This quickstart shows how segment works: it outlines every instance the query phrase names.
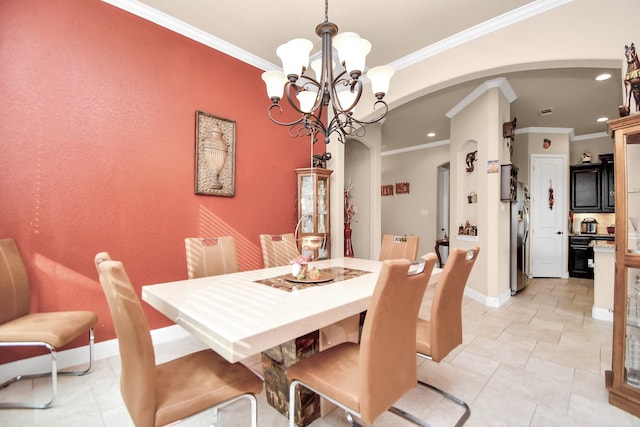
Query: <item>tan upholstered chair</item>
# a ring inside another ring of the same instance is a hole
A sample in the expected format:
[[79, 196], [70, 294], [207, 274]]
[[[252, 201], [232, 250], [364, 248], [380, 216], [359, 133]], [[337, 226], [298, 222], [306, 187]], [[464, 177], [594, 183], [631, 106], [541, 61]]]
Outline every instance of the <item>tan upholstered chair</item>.
[[250, 370], [240, 363], [231, 364], [211, 350], [200, 351], [157, 365], [148, 324], [137, 296], [121, 262], [112, 261], [106, 252], [96, 254], [95, 261], [101, 283], [110, 308], [118, 339], [121, 359], [121, 393], [132, 420], [137, 427], [148, 427], [165, 425], [210, 408], [222, 406], [242, 398], [247, 398], [251, 401], [252, 427], [257, 426], [257, 401], [255, 395], [262, 390], [262, 382]]
[[260, 234], [260, 239], [264, 262], [265, 268], [287, 265], [289, 264], [291, 259], [295, 258], [300, 254], [297, 247], [295, 237], [293, 233], [277, 235]]
[[[291, 383], [289, 396], [296, 396], [296, 387], [303, 386], [325, 397], [351, 414], [360, 418], [366, 423], [371, 423], [380, 415], [391, 408], [393, 404], [409, 391], [417, 387], [416, 346], [415, 339], [416, 321], [423, 296], [437, 258], [435, 254], [430, 254], [417, 265], [403, 259], [384, 261], [368, 310], [363, 327], [361, 344], [346, 342], [315, 354], [289, 367], [287, 371], [287, 377]], [[295, 399], [290, 399], [289, 426], [293, 427], [295, 422]], [[406, 418], [412, 416], [399, 410], [393, 412]]]
[[[469, 250], [457, 249], [452, 249], [436, 286], [432, 300], [430, 320], [418, 319], [417, 330], [417, 355], [435, 362], [439, 362], [443, 359], [455, 348], [462, 343], [462, 302], [464, 289], [470, 273], [479, 253], [479, 246]], [[470, 417], [470, 407], [462, 400], [426, 382], [418, 381], [421, 385], [431, 388], [464, 408], [465, 411], [456, 425], [460, 426]]]
[[384, 235], [382, 242], [379, 260], [381, 261], [391, 259], [405, 259], [412, 260], [416, 259], [418, 250], [419, 240], [419, 236], [406, 236]]
[[212, 238], [185, 238], [185, 243], [188, 277], [190, 279], [229, 273], [233, 273], [238, 271], [238, 265], [234, 237], [214, 237]]
[[[42, 404], [11, 402], [0, 402], [0, 408], [27, 408], [42, 409], [50, 406], [56, 396], [58, 375], [83, 375], [91, 369], [93, 361], [94, 334], [92, 330], [98, 319], [96, 314], [90, 311], [75, 311], [30, 313], [30, 286], [25, 266], [14, 239], [0, 239], [0, 347], [27, 346], [43, 346], [51, 353], [51, 371], [43, 374], [19, 375], [0, 385], [0, 390], [17, 381], [51, 375], [51, 398], [49, 402]], [[89, 365], [86, 370], [74, 372], [57, 372], [56, 350], [88, 331], [89, 337]]]

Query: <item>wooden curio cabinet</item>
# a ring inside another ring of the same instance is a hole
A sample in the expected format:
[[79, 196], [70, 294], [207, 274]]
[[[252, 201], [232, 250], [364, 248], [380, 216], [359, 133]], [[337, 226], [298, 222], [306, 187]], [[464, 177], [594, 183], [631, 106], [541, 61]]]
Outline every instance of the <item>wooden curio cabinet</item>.
[[330, 258], [330, 177], [332, 170], [320, 168], [299, 168], [294, 170], [297, 174], [298, 192], [297, 221], [296, 236], [299, 252], [304, 255], [312, 255], [314, 260]]
[[609, 121], [609, 127], [615, 142], [615, 188], [616, 228], [614, 310], [612, 360], [612, 370], [606, 372], [606, 385], [609, 391], [609, 403], [640, 417], [640, 174], [637, 170], [640, 160], [640, 113], [625, 117]]

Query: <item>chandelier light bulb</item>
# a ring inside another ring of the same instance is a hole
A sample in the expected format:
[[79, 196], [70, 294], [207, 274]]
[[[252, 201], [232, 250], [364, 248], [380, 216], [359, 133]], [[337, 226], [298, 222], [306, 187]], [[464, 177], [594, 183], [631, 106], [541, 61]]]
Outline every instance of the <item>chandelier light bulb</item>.
[[355, 79], [359, 77], [364, 69], [366, 57], [371, 50], [371, 43], [365, 39], [352, 37], [344, 40], [340, 43], [339, 42], [338, 55], [343, 62], [348, 73]]
[[302, 38], [298, 38], [281, 45], [277, 48], [276, 53], [282, 62], [284, 74], [291, 80], [291, 76], [295, 76], [294, 81], [299, 77], [305, 67], [307, 67], [309, 63], [309, 55], [313, 45], [311, 41]]
[[345, 43], [349, 40], [356, 39], [360, 39], [360, 37], [357, 33], [353, 32], [342, 32], [335, 35], [332, 39], [332, 46], [336, 49], [340, 63], [343, 63], [345, 60], [345, 58], [341, 52], [344, 52], [345, 46], [344, 48]]
[[278, 100], [282, 98], [285, 84], [288, 80], [284, 73], [276, 70], [267, 71], [262, 74], [262, 78], [266, 85], [268, 97], [273, 100], [276, 99]]
[[[322, 59], [321, 57], [316, 59], [311, 62], [310, 67], [313, 71], [315, 75], [316, 80], [320, 81], [321, 77], [322, 69]], [[336, 66], [336, 62], [332, 60], [332, 70], [334, 70]]]
[[311, 113], [313, 110], [317, 96], [317, 90], [313, 89], [305, 90], [299, 92], [296, 96], [300, 104], [299, 107], [302, 112], [307, 113]]
[[395, 71], [392, 66], [385, 65], [371, 68], [367, 73], [367, 77], [370, 79], [373, 93], [378, 99], [382, 99], [389, 89], [390, 80], [393, 75]]
[[351, 91], [349, 87], [343, 87], [343, 89], [336, 91], [340, 106], [344, 110], [353, 113], [355, 112], [355, 105], [353, 105], [355, 101], [357, 96], [356, 92]]

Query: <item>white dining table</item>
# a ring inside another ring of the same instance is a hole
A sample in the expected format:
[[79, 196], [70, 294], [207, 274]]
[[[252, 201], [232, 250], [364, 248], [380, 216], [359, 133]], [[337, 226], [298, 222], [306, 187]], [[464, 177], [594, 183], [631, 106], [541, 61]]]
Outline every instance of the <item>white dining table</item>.
[[[143, 300], [200, 340], [231, 363], [238, 362], [295, 338], [320, 329], [367, 310], [382, 265], [380, 261], [352, 258], [336, 258], [313, 262], [310, 266], [325, 269], [333, 267], [361, 270], [369, 272], [356, 277], [288, 291], [257, 282], [291, 273], [291, 266], [276, 267], [142, 286]], [[441, 270], [435, 267], [429, 283], [437, 282]]]

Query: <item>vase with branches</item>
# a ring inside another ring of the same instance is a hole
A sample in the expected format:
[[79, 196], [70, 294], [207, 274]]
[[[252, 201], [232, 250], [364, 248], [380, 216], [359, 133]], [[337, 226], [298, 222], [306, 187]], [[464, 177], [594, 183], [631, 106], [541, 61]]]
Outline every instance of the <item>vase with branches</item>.
[[348, 184], [344, 190], [344, 257], [353, 257], [354, 255], [351, 237], [352, 232], [351, 225], [357, 212], [357, 207], [352, 202], [354, 184], [353, 186], [350, 179]]

